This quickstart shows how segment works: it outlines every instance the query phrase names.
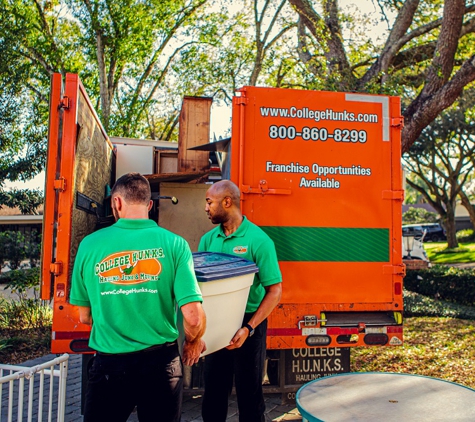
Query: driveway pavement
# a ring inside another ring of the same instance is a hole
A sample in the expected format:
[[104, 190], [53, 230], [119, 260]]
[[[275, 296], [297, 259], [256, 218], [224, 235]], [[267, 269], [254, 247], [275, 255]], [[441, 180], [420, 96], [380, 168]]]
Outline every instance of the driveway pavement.
[[[65, 422], [82, 422], [81, 409], [81, 385], [82, 359], [80, 355], [70, 355], [68, 367], [66, 401]], [[303, 421], [294, 403], [292, 404], [282, 404], [281, 398], [281, 394], [265, 394], [266, 408], [266, 421]], [[182, 422], [198, 422], [202, 421], [201, 414], [201, 404], [202, 396], [199, 394], [193, 394], [192, 390], [188, 390], [184, 396]], [[234, 396], [230, 396], [228, 416], [227, 422], [238, 422], [237, 404]], [[31, 367], [54, 359], [56, 355], [50, 354], [37, 359], [27, 361], [20, 365]], [[129, 417], [128, 422], [138, 422], [137, 415], [134, 413]], [[157, 421], [160, 421], [158, 414]]]

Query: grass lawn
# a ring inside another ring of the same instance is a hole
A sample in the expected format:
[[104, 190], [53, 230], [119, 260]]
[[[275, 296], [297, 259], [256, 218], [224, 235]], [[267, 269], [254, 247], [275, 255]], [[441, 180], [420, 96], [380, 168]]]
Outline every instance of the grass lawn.
[[354, 348], [350, 351], [352, 372], [362, 372], [377, 371], [403, 373], [422, 375], [434, 377], [461, 384], [475, 389], [475, 349], [474, 345], [475, 331], [475, 321], [450, 318], [432, 317], [411, 317], [404, 320], [404, 345], [393, 347]]
[[475, 243], [469, 243], [459, 244], [459, 247], [455, 249], [447, 249], [447, 242], [428, 242], [424, 243], [424, 247], [431, 262], [435, 264], [445, 264], [466, 263], [475, 262]]

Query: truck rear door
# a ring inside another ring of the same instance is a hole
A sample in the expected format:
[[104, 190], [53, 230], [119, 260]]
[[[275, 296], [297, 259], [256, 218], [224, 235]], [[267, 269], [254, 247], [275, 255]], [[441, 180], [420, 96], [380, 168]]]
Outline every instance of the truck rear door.
[[67, 73], [64, 80], [60, 74], [53, 74], [51, 86], [49, 131], [45, 194], [45, 204], [43, 229], [42, 274], [41, 298], [45, 300], [54, 299], [52, 346], [53, 353], [86, 351], [90, 328], [79, 323], [77, 308], [69, 304], [69, 296], [72, 267], [79, 243], [88, 234], [94, 231], [99, 217], [103, 216], [107, 187], [113, 183], [114, 154], [112, 145], [77, 75]]
[[399, 98], [386, 96], [249, 87], [244, 87], [233, 100], [233, 112], [231, 179], [241, 188], [243, 213], [252, 221], [263, 228], [275, 242], [283, 278], [283, 295], [281, 303], [269, 318], [268, 347], [273, 348], [291, 348], [318, 345], [343, 347], [371, 343], [402, 344], [402, 280], [404, 272], [401, 253], [401, 207], [403, 196], [400, 157], [400, 134], [402, 123]]

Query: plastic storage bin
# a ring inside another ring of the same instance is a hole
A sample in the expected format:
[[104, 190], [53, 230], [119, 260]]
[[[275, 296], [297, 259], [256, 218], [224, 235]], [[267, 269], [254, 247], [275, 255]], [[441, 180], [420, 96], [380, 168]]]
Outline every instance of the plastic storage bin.
[[[202, 356], [212, 353], [227, 346], [237, 330], [241, 327], [250, 288], [253, 282], [254, 274], [258, 272], [258, 267], [251, 261], [232, 255], [209, 252], [198, 252], [193, 254], [195, 272], [203, 297], [203, 306], [207, 320], [207, 327], [203, 339], [206, 343], [207, 349]], [[180, 345], [183, 340], [183, 333], [180, 337]]]

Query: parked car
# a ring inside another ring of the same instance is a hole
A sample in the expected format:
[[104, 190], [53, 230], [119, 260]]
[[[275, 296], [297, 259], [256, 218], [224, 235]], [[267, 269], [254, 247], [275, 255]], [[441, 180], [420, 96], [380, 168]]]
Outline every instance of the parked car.
[[403, 225], [402, 228], [403, 236], [414, 236], [421, 239], [423, 241], [430, 241], [435, 242], [446, 239], [446, 233], [444, 228], [438, 223], [425, 223], [421, 224], [417, 224]]

